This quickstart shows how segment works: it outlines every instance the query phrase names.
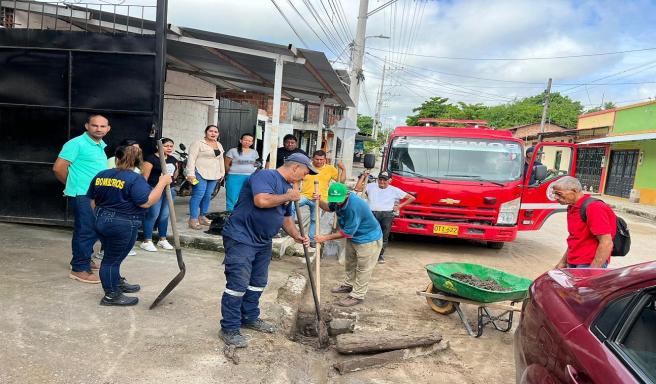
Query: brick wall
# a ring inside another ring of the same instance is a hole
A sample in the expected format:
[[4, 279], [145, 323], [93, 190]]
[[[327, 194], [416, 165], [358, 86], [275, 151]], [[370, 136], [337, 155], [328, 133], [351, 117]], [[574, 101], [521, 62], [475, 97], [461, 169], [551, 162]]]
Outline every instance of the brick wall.
[[[173, 71], [168, 71], [165, 86], [165, 94], [164, 109], [163, 136], [173, 139], [177, 147], [179, 143], [183, 143], [188, 147], [192, 141], [203, 138], [205, 126], [214, 123], [212, 115], [216, 112], [212, 101], [216, 94], [216, 86], [190, 75]], [[200, 96], [206, 98], [205, 100], [180, 100], [181, 96], [171, 96], [174, 95]]]
[[[513, 135], [514, 137], [523, 138], [536, 136], [540, 131], [540, 124], [533, 124], [531, 125], [525, 126], [515, 129]], [[554, 124], [546, 123], [545, 126], [545, 132], [552, 132], [565, 130], [567, 129]]]

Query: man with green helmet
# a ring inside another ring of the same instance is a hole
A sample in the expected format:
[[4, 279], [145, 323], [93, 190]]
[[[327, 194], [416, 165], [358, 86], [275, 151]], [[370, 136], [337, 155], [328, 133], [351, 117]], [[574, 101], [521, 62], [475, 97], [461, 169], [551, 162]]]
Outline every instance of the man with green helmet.
[[339, 301], [337, 305], [348, 307], [362, 303], [368, 288], [368, 284], [382, 247], [382, 231], [378, 222], [369, 208], [368, 204], [354, 192], [350, 192], [347, 186], [341, 183], [332, 183], [329, 188], [327, 201], [320, 201], [321, 209], [336, 213], [340, 230], [332, 234], [315, 236], [315, 241], [319, 243], [342, 238], [346, 238], [345, 259], [346, 276], [342, 284], [332, 289], [332, 293], [348, 293], [349, 296]]

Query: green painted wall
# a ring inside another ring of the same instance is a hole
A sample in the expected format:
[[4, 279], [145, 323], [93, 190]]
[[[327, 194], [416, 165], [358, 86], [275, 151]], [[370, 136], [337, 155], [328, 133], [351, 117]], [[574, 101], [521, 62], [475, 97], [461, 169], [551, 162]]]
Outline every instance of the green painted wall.
[[639, 188], [656, 189], [656, 140], [644, 140], [646, 141], [634, 142], [618, 143], [612, 145], [612, 150], [631, 149], [637, 149], [643, 151], [643, 162], [637, 166], [635, 182], [634, 183], [635, 188]]
[[650, 104], [639, 107], [622, 110], [617, 110], [615, 118], [615, 122], [612, 135], [643, 131], [656, 131], [656, 104]]

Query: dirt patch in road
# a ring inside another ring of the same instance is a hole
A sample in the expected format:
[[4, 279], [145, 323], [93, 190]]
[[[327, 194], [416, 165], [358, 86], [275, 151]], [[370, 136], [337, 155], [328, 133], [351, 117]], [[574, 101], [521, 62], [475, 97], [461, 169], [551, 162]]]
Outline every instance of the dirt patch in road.
[[483, 280], [476, 276], [459, 272], [451, 274], [451, 277], [457, 280], [475, 287], [491, 291], [508, 291], [512, 289], [501, 286], [496, 280], [490, 278]]

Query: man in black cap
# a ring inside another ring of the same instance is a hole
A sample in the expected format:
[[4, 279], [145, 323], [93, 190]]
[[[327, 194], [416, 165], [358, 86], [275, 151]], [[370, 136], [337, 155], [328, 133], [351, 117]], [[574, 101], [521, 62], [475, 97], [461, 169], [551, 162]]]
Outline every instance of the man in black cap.
[[293, 187], [308, 174], [316, 174], [316, 170], [307, 156], [296, 152], [287, 157], [283, 165], [277, 169], [256, 171], [245, 182], [233, 211], [227, 220], [222, 232], [225, 255], [225, 266], [226, 284], [221, 303], [222, 320], [219, 336], [226, 344], [238, 347], [246, 347], [249, 341], [240, 332], [240, 328], [247, 328], [262, 332], [272, 333], [276, 330], [275, 326], [260, 319], [259, 299], [268, 281], [268, 269], [272, 253], [272, 237], [282, 228], [298, 243], [309, 244], [309, 238], [301, 236], [291, 216], [291, 205], [301, 197], [298, 187]]
[[[384, 254], [388, 241], [393, 219], [398, 214], [400, 209], [413, 202], [416, 198], [396, 187], [390, 185], [391, 176], [389, 172], [384, 171], [379, 173], [377, 182], [368, 183], [365, 190], [368, 200], [369, 206], [380, 225], [383, 233], [383, 246], [379, 254], [378, 263], [385, 263]], [[370, 171], [367, 169], [360, 177], [354, 190], [361, 193]]]
[[[525, 161], [524, 168], [523, 177], [526, 177], [527, 172], [529, 172], [529, 167], [531, 159], [536, 148], [532, 146], [526, 149], [525, 156]], [[534, 185], [537, 181], [535, 178], [535, 172], [531, 172], [531, 174], [528, 185]], [[534, 164], [533, 162], [533, 167], [543, 164], [539, 161], [540, 157], [540, 153], [538, 153], [536, 157]]]

